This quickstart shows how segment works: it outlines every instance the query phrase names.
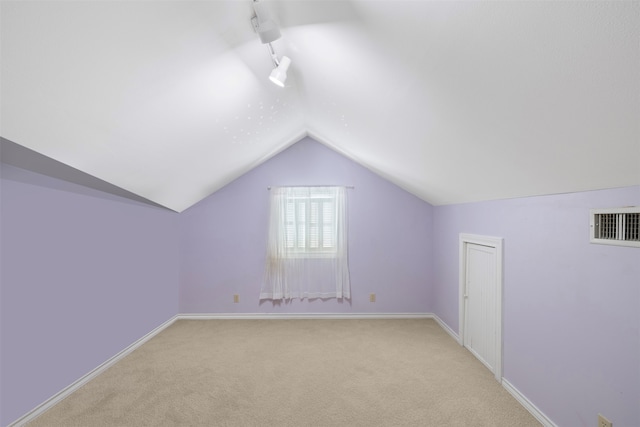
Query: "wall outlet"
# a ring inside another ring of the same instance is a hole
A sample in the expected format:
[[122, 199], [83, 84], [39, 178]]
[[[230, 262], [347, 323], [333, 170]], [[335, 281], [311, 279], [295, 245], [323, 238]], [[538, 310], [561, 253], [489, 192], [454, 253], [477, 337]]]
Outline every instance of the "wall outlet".
[[235, 303], [239, 303], [239, 296], [238, 294], [234, 294], [233, 298], [233, 302]]
[[371, 293], [370, 296], [370, 302], [376, 302], [376, 295], [375, 293]]
[[604, 415], [598, 414], [598, 427], [613, 427], [613, 423], [603, 416]]

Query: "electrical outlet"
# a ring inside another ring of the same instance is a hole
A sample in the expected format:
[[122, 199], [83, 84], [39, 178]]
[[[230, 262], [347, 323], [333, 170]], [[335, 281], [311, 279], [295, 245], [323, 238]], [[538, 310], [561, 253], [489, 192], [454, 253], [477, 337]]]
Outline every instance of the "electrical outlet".
[[613, 423], [603, 416], [604, 415], [598, 414], [598, 427], [613, 427]]
[[376, 302], [376, 295], [375, 293], [371, 293], [370, 296], [370, 302]]
[[238, 294], [234, 294], [233, 298], [233, 302], [235, 303], [239, 303], [239, 296]]

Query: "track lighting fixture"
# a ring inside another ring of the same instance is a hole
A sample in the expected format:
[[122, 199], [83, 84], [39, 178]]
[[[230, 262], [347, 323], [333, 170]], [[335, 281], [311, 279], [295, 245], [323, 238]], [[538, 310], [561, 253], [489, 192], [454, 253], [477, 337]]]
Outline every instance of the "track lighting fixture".
[[286, 73], [288, 69], [291, 62], [290, 58], [283, 56], [277, 65], [275, 69], [273, 69], [271, 73], [269, 78], [272, 82], [278, 86], [283, 87], [287, 77]]
[[254, 29], [258, 34], [262, 43], [265, 44], [270, 43], [280, 38], [281, 36], [279, 29], [275, 21], [272, 19], [268, 9], [264, 3], [254, 0], [253, 2], [253, 6], [255, 14], [251, 21]]
[[251, 20], [254, 29], [258, 34], [262, 43], [268, 45], [269, 51], [275, 68], [272, 71], [269, 78], [276, 86], [284, 87], [287, 76], [287, 71], [291, 63], [290, 58], [284, 56], [279, 60], [271, 43], [281, 37], [280, 31], [274, 20], [272, 19], [266, 6], [257, 0], [253, 0], [253, 4], [255, 15]]
[[270, 42], [268, 45], [272, 60], [275, 66], [270, 75], [269, 78], [272, 82], [278, 86], [283, 87], [285, 83], [287, 76], [287, 71], [292, 61], [287, 56], [283, 56], [279, 61]]

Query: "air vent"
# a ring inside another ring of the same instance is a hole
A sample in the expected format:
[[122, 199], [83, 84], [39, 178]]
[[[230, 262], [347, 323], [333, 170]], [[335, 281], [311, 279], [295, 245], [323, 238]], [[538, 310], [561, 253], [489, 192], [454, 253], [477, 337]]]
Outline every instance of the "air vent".
[[624, 208], [602, 209], [595, 209], [591, 210], [591, 242], [594, 243], [636, 247], [640, 247], [640, 207], [626, 207]]

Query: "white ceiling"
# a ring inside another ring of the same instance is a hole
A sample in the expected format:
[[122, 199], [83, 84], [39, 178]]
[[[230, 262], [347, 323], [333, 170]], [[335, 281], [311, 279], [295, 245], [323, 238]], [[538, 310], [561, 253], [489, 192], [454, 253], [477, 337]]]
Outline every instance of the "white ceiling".
[[274, 43], [277, 53], [293, 59], [286, 88], [278, 88], [267, 80], [272, 65], [266, 46], [261, 44], [250, 23], [253, 12], [251, 0], [191, 1], [1, 1], [1, 136], [175, 211], [185, 209], [308, 134], [434, 205], [605, 188], [640, 184], [640, 1], [530, 1], [264, 0], [281, 25], [282, 38]]

